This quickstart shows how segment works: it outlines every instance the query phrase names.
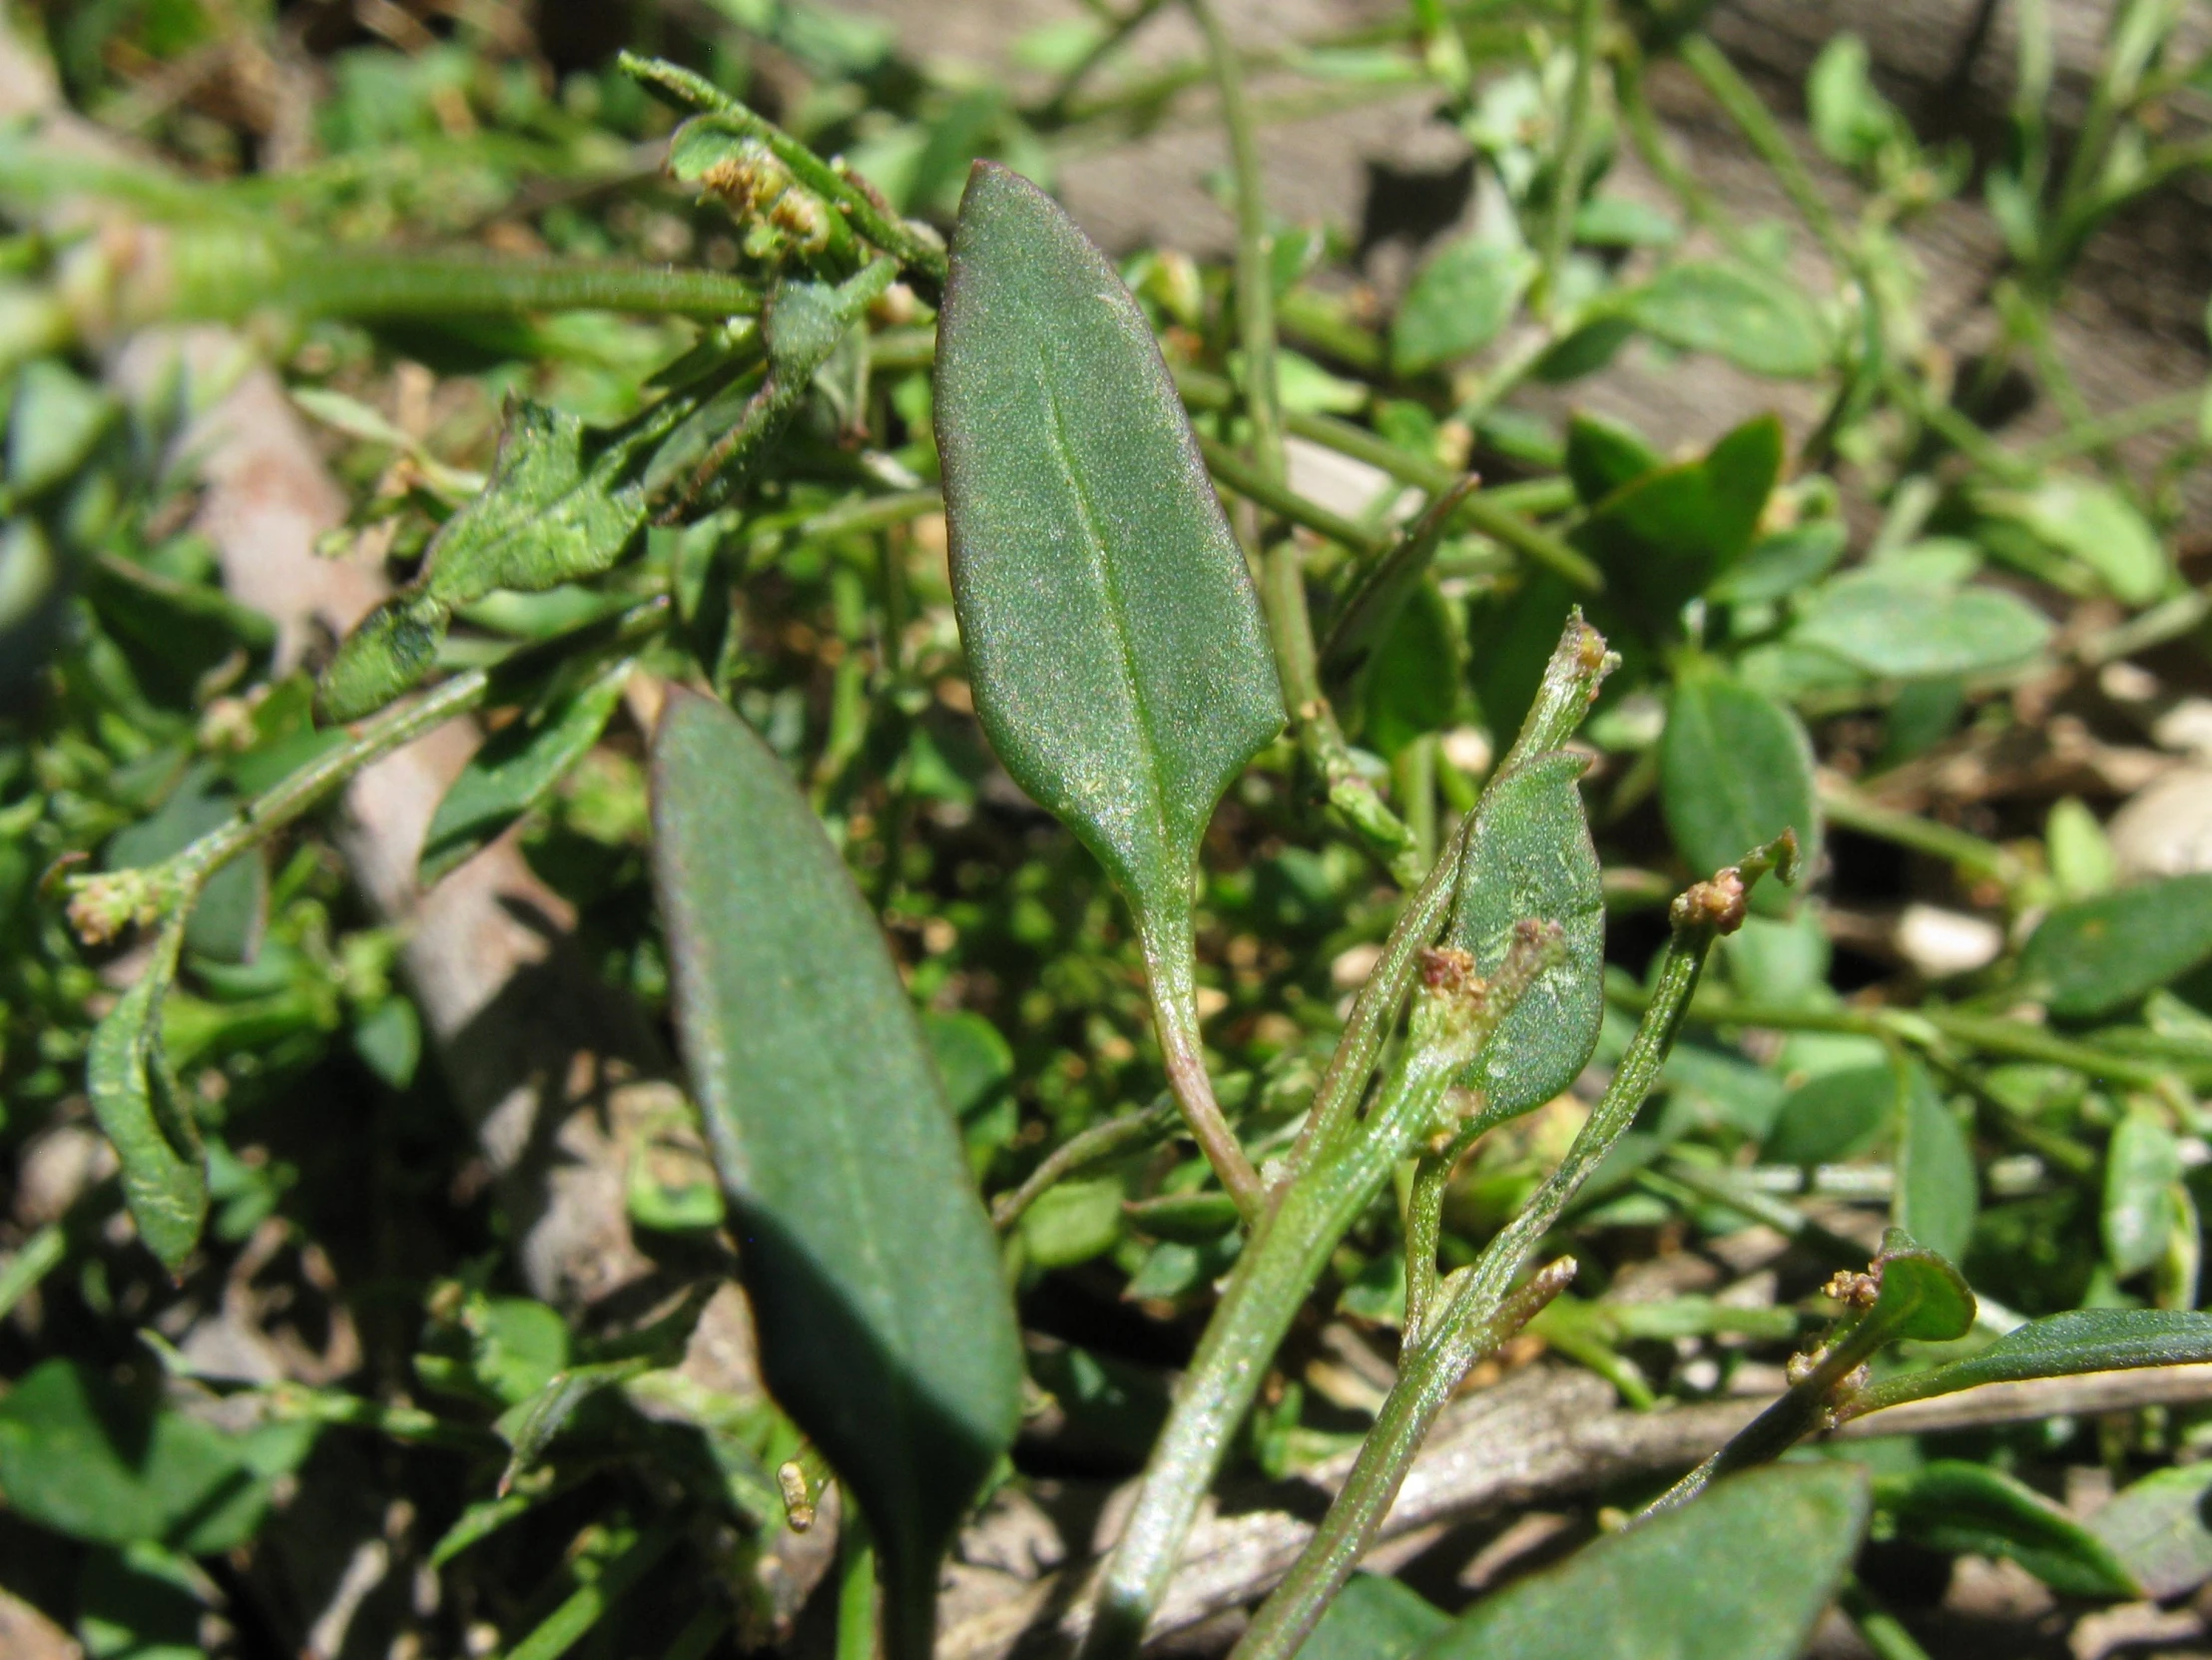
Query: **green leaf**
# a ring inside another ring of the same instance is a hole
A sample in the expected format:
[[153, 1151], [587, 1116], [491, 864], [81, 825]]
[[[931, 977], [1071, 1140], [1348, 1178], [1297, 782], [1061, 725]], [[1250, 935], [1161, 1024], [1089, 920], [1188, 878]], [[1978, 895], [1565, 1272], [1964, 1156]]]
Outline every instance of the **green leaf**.
[[1021, 1372], [1013, 1310], [942, 1088], [876, 923], [794, 783], [768, 747], [720, 703], [676, 693], [653, 744], [654, 874], [669, 943], [677, 1024], [692, 1084], [731, 1206], [770, 1386], [859, 1498], [883, 1554], [887, 1639], [893, 1660], [927, 1660], [939, 1558], [978, 1488], [1010, 1442], [1018, 1416]]
[[1123, 1229], [1123, 1188], [1119, 1180], [1103, 1179], [1063, 1182], [1045, 1191], [1021, 1216], [1020, 1231], [1027, 1260], [1041, 1268], [1067, 1267], [1104, 1254], [1121, 1240]]
[[1450, 1625], [1450, 1617], [1400, 1581], [1373, 1573], [1358, 1572], [1348, 1580], [1298, 1652], [1302, 1660], [1406, 1660], [1417, 1647]]
[[1494, 339], [1509, 320], [1535, 274], [1536, 262], [1524, 247], [1479, 236], [1466, 236], [1445, 244], [1422, 265], [1409, 286], [1392, 325], [1390, 347], [1392, 371], [1401, 376], [1414, 375], [1473, 353]]
[[1674, 265], [1627, 297], [1624, 313], [1647, 333], [1685, 350], [1714, 352], [1752, 373], [1778, 378], [1808, 378], [1819, 374], [1829, 361], [1831, 344], [1824, 321], [1796, 286], [1778, 277], [1739, 266], [1693, 261]]
[[1816, 1075], [1790, 1091], [1781, 1104], [1762, 1149], [1764, 1157], [1776, 1163], [1809, 1166], [1840, 1160], [1865, 1149], [1888, 1123], [1899, 1096], [1898, 1079], [1889, 1064], [1844, 1067]]
[[1952, 1262], [1963, 1258], [1970, 1242], [1978, 1208], [1976, 1171], [1971, 1144], [1923, 1065], [1909, 1062], [1898, 1156], [1894, 1217], [1899, 1227]]
[[964, 1121], [991, 1105], [1014, 1075], [1014, 1053], [996, 1026], [979, 1014], [963, 1010], [948, 1014], [925, 1011], [922, 1017], [923, 1030], [954, 1117]]
[[532, 1467], [584, 1404], [607, 1389], [617, 1387], [651, 1368], [649, 1359], [637, 1357], [573, 1368], [556, 1373], [536, 1392], [501, 1416], [498, 1427], [510, 1444], [510, 1456], [498, 1483], [498, 1496], [505, 1497], [517, 1476]]
[[1660, 210], [1627, 197], [1597, 195], [1588, 197], [1578, 205], [1573, 222], [1573, 240], [1577, 246], [1615, 249], [1667, 247], [1680, 240], [1681, 231], [1676, 221]]
[[2141, 1594], [2124, 1565], [2098, 1537], [2020, 1481], [1981, 1464], [1949, 1459], [1933, 1461], [1912, 1475], [1878, 1484], [1878, 1502], [1894, 1518], [1899, 1537], [1948, 1555], [1967, 1552], [2011, 1558], [2063, 1595], [2129, 1599]]
[[2212, 1362], [2212, 1314], [2179, 1311], [2102, 1309], [2075, 1311], [2035, 1321], [2013, 1331], [1971, 1358], [1886, 1380], [1852, 1398], [1851, 1416], [1910, 1400], [1932, 1397], [1989, 1383], [2149, 1367]]
[[2020, 974], [2030, 994], [2042, 997], [2052, 1013], [2067, 1019], [2098, 1017], [2129, 1004], [2212, 957], [2212, 873], [2195, 873], [2150, 880], [2097, 897], [2052, 908], [2021, 952]]
[[37, 358], [23, 365], [16, 378], [7, 423], [6, 446], [6, 483], [16, 501], [26, 500], [79, 473], [104, 432], [121, 410], [121, 405], [96, 383], [85, 379], [54, 358]]
[[[1695, 875], [1702, 876], [1734, 862], [1788, 829], [1796, 830], [1803, 858], [1810, 864], [1818, 859], [1822, 828], [1814, 789], [1812, 745], [1796, 713], [1731, 675], [1703, 662], [1688, 667], [1673, 689], [1659, 753], [1661, 803], [1673, 841]], [[1770, 914], [1788, 908], [1787, 892], [1777, 883], [1754, 891], [1753, 908]]]
[[2212, 1577], [2212, 1528], [2207, 1519], [2207, 1490], [2212, 1487], [2212, 1463], [2159, 1469], [2128, 1486], [2088, 1517], [2087, 1529], [2106, 1545], [2145, 1595], [2162, 1601], [2191, 1592]]
[[2087, 567], [2113, 597], [2133, 607], [2153, 603], [2175, 583], [2174, 567], [2162, 541], [2138, 510], [2110, 484], [2086, 477], [2062, 474], [2049, 477], [2029, 491], [1997, 495], [1983, 502], [1984, 509], [2015, 519], [2041, 540]]
[[2049, 873], [2061, 899], [2082, 900], [2108, 892], [2116, 886], [2120, 875], [2117, 856], [2104, 828], [2092, 812], [2079, 798], [2068, 796], [2053, 804], [2046, 820], [2044, 840]]
[[1773, 416], [1761, 416], [1724, 435], [1704, 458], [1659, 469], [1616, 489], [1596, 507], [1577, 537], [1603, 568], [1608, 580], [1649, 611], [1648, 624], [1663, 629], [1686, 602], [1702, 593], [1745, 554], [1779, 474], [1783, 455], [1783, 429]]
[[1737, 563], [1709, 586], [1706, 595], [1716, 603], [1735, 604], [1771, 603], [1793, 598], [1825, 576], [1841, 559], [1849, 542], [1846, 526], [1838, 519], [1820, 519], [1759, 539]]
[[1865, 1317], [1867, 1326], [1881, 1332], [1884, 1342], [1943, 1343], [1961, 1338], [1971, 1329], [1976, 1313], [1975, 1299], [1955, 1267], [1942, 1257], [1922, 1247], [1900, 1228], [1888, 1228], [1876, 1263], [1881, 1285], [1874, 1307]]
[[1841, 1463], [1766, 1466], [1722, 1481], [1692, 1502], [1590, 1544], [1560, 1567], [1530, 1576], [1489, 1597], [1418, 1651], [1420, 1660], [1795, 1660], [1853, 1560], [1869, 1514], [1869, 1487], [1864, 1471]]
[[2101, 1221], [2106, 1254], [2115, 1276], [2123, 1280], [2153, 1267], [2164, 1255], [2181, 1216], [2172, 1191], [2184, 1175], [2179, 1145], [2156, 1111], [2141, 1103], [2130, 1107], [2114, 1130], [2106, 1153]]
[[95, 1115], [121, 1161], [123, 1193], [142, 1240], [173, 1275], [181, 1273], [198, 1241], [210, 1205], [204, 1157], [187, 1104], [162, 1054], [161, 1005], [173, 980], [185, 930], [174, 919], [162, 931], [145, 971], [94, 1029], [87, 1061], [87, 1089]]
[[1587, 764], [1581, 757], [1555, 749], [1505, 766], [1482, 794], [1462, 866], [1448, 939], [1473, 954], [1481, 974], [1491, 974], [1503, 963], [1515, 923], [1529, 918], [1557, 923], [1563, 931], [1564, 956], [1539, 974], [1488, 1041], [1465, 1081], [1484, 1092], [1484, 1115], [1494, 1121], [1536, 1108], [1570, 1087], [1593, 1052], [1603, 1018], [1604, 900], [1598, 863], [1578, 787]]
[[1897, 110], [1874, 88], [1869, 73], [1871, 57], [1865, 42], [1854, 34], [1840, 34], [1833, 38], [1817, 58], [1806, 79], [1808, 123], [1817, 145], [1830, 160], [1853, 168], [1870, 166], [1887, 143], [1910, 134]]
[[156, 1544], [141, 1541], [119, 1548], [88, 1551], [77, 1579], [77, 1631], [88, 1660], [207, 1660], [199, 1639], [202, 1621], [210, 1611], [199, 1590], [206, 1582], [189, 1561]]
[[633, 664], [625, 659], [607, 666], [576, 689], [508, 723], [484, 742], [441, 798], [425, 835], [416, 879], [426, 888], [467, 860], [551, 793], [563, 775], [593, 747], [619, 703]]
[[1424, 581], [1413, 586], [1370, 659], [1364, 677], [1362, 743], [1386, 759], [1393, 759], [1414, 740], [1448, 726], [1459, 711], [1461, 648], [1450, 608], [1432, 584]]
[[987, 162], [972, 172], [953, 240], [936, 364], [936, 423], [945, 481], [954, 596], [978, 714], [1001, 763], [1028, 795], [1069, 824], [1127, 894], [1147, 937], [1186, 928], [1198, 843], [1222, 791], [1283, 725], [1282, 699], [1256, 595], [1148, 326], [1107, 262], [1042, 191]]
[[0, 1485], [12, 1510], [31, 1521], [86, 1542], [117, 1545], [153, 1540], [190, 1555], [218, 1554], [254, 1537], [268, 1509], [274, 1480], [297, 1466], [313, 1442], [313, 1425], [276, 1423], [235, 1435], [164, 1405], [153, 1386], [127, 1387], [90, 1365], [54, 1358], [33, 1369], [0, 1399]]
[[1906, 680], [1991, 673], [2017, 665], [2045, 648], [2051, 637], [2051, 624], [2033, 606], [2011, 594], [1979, 585], [1944, 590], [1893, 577], [1878, 571], [1851, 572], [1814, 592], [1792, 635], [1793, 643], [1824, 651], [1871, 675]]
[[1585, 505], [1594, 506], [1616, 490], [1662, 468], [1666, 462], [1630, 425], [1578, 410], [1569, 419], [1566, 436], [1565, 469], [1578, 497]]

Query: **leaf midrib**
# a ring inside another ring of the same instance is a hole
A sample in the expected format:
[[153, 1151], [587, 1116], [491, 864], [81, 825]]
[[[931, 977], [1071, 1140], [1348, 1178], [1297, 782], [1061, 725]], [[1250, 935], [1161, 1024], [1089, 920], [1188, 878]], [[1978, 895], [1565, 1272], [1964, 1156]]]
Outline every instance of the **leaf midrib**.
[[[1160, 746], [1155, 724], [1131, 651], [1127, 613], [1105, 537], [1100, 528], [1100, 516], [1072, 452], [1047, 343], [1039, 341], [1040, 379], [1050, 416], [1048, 435], [1050, 452], [1068, 484], [1113, 624], [1114, 656], [1145, 752], [1146, 790], [1152, 825], [1163, 848], [1170, 847], [1163, 785], [1159, 775]], [[1132, 869], [1131, 875], [1148, 887], [1152, 884]]]

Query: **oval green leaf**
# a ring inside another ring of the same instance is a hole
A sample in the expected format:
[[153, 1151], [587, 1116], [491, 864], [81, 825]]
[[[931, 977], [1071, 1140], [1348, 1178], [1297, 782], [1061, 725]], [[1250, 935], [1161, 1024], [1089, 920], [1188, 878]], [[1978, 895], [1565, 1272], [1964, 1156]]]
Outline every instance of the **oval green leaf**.
[[[1686, 673], [1674, 688], [1660, 748], [1660, 789], [1664, 816], [1676, 845], [1693, 873], [1700, 876], [1732, 864], [1788, 828], [1797, 830], [1802, 858], [1811, 863], [1819, 857], [1821, 830], [1814, 785], [1814, 758], [1810, 740], [1795, 713], [1730, 674], [1701, 665]], [[1774, 883], [1754, 889], [1753, 908], [1773, 913], [1787, 908], [1787, 890]]]
[[1974, 1297], [1956, 1268], [1941, 1256], [1925, 1248], [1898, 1227], [1886, 1229], [1882, 1250], [1875, 1263], [1881, 1284], [1874, 1307], [1865, 1318], [1868, 1327], [1880, 1330], [1884, 1342], [1950, 1342], [1967, 1335], [1977, 1314]]
[[1536, 272], [1536, 261], [1520, 245], [1470, 235], [1447, 243], [1429, 258], [1414, 277], [1391, 328], [1391, 369], [1401, 377], [1417, 374], [1475, 352], [1495, 338], [1509, 320]]
[[2022, 952], [2021, 977], [2032, 994], [2042, 996], [2052, 1013], [2065, 1018], [2095, 1018], [2138, 1000], [2152, 990], [2212, 957], [2212, 873], [2193, 873], [2149, 881], [2083, 901], [2054, 908], [2039, 925]]
[[1072, 827], [1128, 895], [1141, 920], [1187, 912], [1199, 839], [1224, 789], [1283, 725], [1283, 705], [1257, 597], [1147, 323], [1106, 260], [1043, 192], [1004, 168], [981, 162], [971, 175], [952, 242], [936, 363], [936, 426], [944, 473], [953, 591], [979, 717], [999, 759], [1025, 792]]
[[1835, 1463], [1770, 1466], [1724, 1480], [1694, 1501], [1590, 1545], [1559, 1567], [1524, 1579], [1487, 1599], [1416, 1652], [1423, 1660], [1649, 1660], [1658, 1655], [1703, 1660], [1795, 1660], [1855, 1556], [1871, 1508], [1867, 1476], [1855, 1466]]
[[1987, 587], [1934, 588], [1874, 570], [1845, 575], [1815, 592], [1792, 635], [1792, 642], [1828, 653], [1871, 675], [1904, 680], [1990, 673], [2017, 665], [2047, 646], [2052, 628], [2040, 612], [2016, 596]]
[[655, 882], [669, 938], [678, 1033], [736, 1225], [770, 1387], [858, 1497], [882, 1551], [886, 1635], [893, 1660], [927, 1660], [939, 1559], [948, 1540], [1016, 1428], [1021, 1372], [1013, 1310], [941, 1085], [874, 918], [784, 767], [757, 736], [720, 703], [677, 693], [654, 740], [652, 772]]
[[2113, 1131], [2106, 1153], [2101, 1223], [2106, 1255], [2114, 1274], [2123, 1280], [2153, 1267], [2163, 1257], [2184, 1214], [2173, 1193], [2184, 1173], [2179, 1145], [2156, 1111], [2139, 1103], [2129, 1108]]
[[1588, 829], [1578, 783], [1587, 765], [1581, 757], [1556, 749], [1503, 769], [1483, 793], [1464, 856], [1449, 936], [1451, 943], [1474, 954], [1480, 973], [1493, 973], [1504, 960], [1515, 923], [1529, 918], [1558, 923], [1564, 934], [1563, 960], [1539, 975], [1497, 1029], [1469, 1071], [1466, 1083], [1484, 1092], [1484, 1117], [1497, 1120], [1539, 1107], [1571, 1085], [1595, 1047], [1603, 1016], [1604, 901], [1599, 864]]
[[1777, 378], [1806, 378], [1819, 374], [1831, 356], [1828, 332], [1818, 313], [1798, 289], [1777, 276], [1712, 262], [1683, 262], [1668, 269], [1627, 298], [1626, 312], [1642, 330], [1680, 349], [1713, 352], [1756, 374]]

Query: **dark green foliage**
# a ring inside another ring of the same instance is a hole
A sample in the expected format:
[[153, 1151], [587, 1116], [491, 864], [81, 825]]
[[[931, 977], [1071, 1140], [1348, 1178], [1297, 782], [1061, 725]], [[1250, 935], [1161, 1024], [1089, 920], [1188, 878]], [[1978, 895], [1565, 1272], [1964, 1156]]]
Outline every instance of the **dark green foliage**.
[[712, 1147], [745, 1242], [744, 1262], [770, 1384], [860, 1498], [884, 1557], [892, 1651], [910, 1660], [927, 1651], [939, 1557], [977, 1487], [1012, 1438], [1020, 1367], [1012, 1315], [937, 1076], [873, 920], [780, 761], [733, 713], [701, 698], [680, 695], [666, 714], [654, 745], [655, 877], [671, 943], [679, 1026]]

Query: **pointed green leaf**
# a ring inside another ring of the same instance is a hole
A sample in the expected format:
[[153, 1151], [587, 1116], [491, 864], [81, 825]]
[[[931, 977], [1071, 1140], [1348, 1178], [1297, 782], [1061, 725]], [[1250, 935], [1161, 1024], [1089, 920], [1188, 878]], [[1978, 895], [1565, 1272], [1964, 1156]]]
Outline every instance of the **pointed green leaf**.
[[1284, 723], [1280, 691], [1255, 592], [1147, 323], [1105, 259], [1042, 191], [987, 162], [972, 172], [954, 238], [938, 338], [936, 420], [945, 481], [954, 595], [979, 717], [1000, 759], [1023, 790], [1070, 825], [1128, 894], [1141, 919], [1186, 912], [1199, 840], [1223, 790]]
[[2154, 1266], [2164, 1255], [2181, 1215], [2173, 1191], [2184, 1175], [2178, 1143], [2155, 1110], [2140, 1104], [2130, 1107], [2114, 1130], [2106, 1154], [2102, 1217], [2102, 1230], [2107, 1258], [2115, 1275], [2124, 1280]]
[[2212, 873], [2193, 873], [2147, 881], [2087, 900], [2052, 908], [2029, 939], [2021, 956], [2020, 975], [2030, 993], [2044, 998], [2051, 1012], [2065, 1018], [2093, 1018], [2127, 1005], [2212, 957]]
[[1899, 1226], [1952, 1262], [1962, 1259], [1969, 1245], [1978, 1208], [1976, 1171], [1970, 1142], [1923, 1066], [1916, 1061], [1909, 1063], [1899, 1149], [1894, 1217]]
[[881, 1548], [892, 1660], [926, 1660], [939, 1558], [980, 1485], [1011, 1440], [1019, 1409], [1020, 1363], [1012, 1307], [942, 1088], [876, 923], [784, 766], [755, 734], [721, 704], [677, 693], [653, 744], [654, 869], [669, 944], [678, 1032], [731, 1209], [771, 1389], [858, 1496]]
[[1593, 507], [1615, 491], [1665, 466], [1665, 461], [1633, 427], [1600, 415], [1578, 410], [1568, 420], [1564, 467], [1579, 500]]
[[1887, 1380], [1853, 1398], [1852, 1415], [1907, 1401], [1950, 1393], [1988, 1383], [2138, 1368], [2212, 1362], [2212, 1314], [2177, 1310], [2080, 1310], [2035, 1321], [2014, 1330], [1971, 1358]]
[[417, 874], [425, 888], [468, 859], [549, 794], [565, 773], [593, 747], [619, 703], [632, 666], [626, 658], [607, 667], [573, 691], [529, 712], [492, 735], [477, 751], [440, 800], [426, 833]]
[[1770, 415], [1758, 417], [1722, 436], [1704, 458], [1660, 468], [1619, 486], [1596, 506], [1577, 537], [1602, 567], [1608, 580], [1649, 610], [1653, 625], [1668, 625], [1677, 611], [1727, 572], [1749, 549], [1767, 501], [1780, 474], [1784, 445], [1780, 421]]
[[1708, 262], [1684, 262], [1670, 268], [1627, 298], [1626, 313], [1643, 331], [1685, 350], [1713, 352], [1754, 373], [1777, 378], [1807, 378], [1819, 374], [1828, 361], [1831, 348], [1827, 330], [1819, 314], [1792, 283], [1766, 272]]
[[[1670, 833], [1692, 872], [1701, 875], [1730, 864], [1789, 828], [1797, 831], [1803, 859], [1818, 859], [1822, 829], [1814, 788], [1812, 743], [1795, 713], [1732, 675], [1701, 663], [1686, 671], [1673, 690], [1660, 750], [1661, 800]], [[1773, 883], [1755, 891], [1754, 908], [1773, 913], [1787, 908], [1786, 890]]]
[[204, 1159], [186, 1102], [170, 1072], [161, 1047], [161, 1006], [173, 979], [184, 934], [183, 920], [174, 918], [163, 929], [145, 971], [95, 1028], [87, 1061], [87, 1088], [96, 1118], [121, 1159], [124, 1194], [141, 1238], [172, 1274], [180, 1273], [197, 1243], [210, 1205]]
[[1950, 1554], [1968, 1552], [2011, 1558], [2063, 1595], [2129, 1599], [2141, 1594], [2127, 1569], [2106, 1544], [2052, 1503], [2012, 1477], [1982, 1465], [1960, 1460], [1935, 1460], [1906, 1478], [1881, 1483], [1877, 1493], [1882, 1507], [1896, 1522], [1898, 1536], [1933, 1550]]
[[1502, 768], [1481, 796], [1464, 858], [1449, 936], [1451, 943], [1474, 954], [1479, 972], [1492, 974], [1504, 960], [1515, 923], [1527, 919], [1556, 922], [1564, 932], [1563, 960], [1539, 974], [1487, 1043], [1466, 1081], [1484, 1092], [1484, 1116], [1500, 1119], [1541, 1106], [1572, 1084], [1594, 1049], [1603, 1017], [1604, 902], [1599, 865], [1587, 825], [1578, 783], [1588, 764], [1582, 757], [1556, 749]]
[[651, 1361], [642, 1357], [580, 1366], [558, 1372], [533, 1394], [501, 1416], [498, 1426], [510, 1444], [510, 1456], [498, 1483], [498, 1496], [506, 1496], [516, 1478], [535, 1464], [576, 1413], [590, 1399], [609, 1388], [616, 1387], [650, 1369]]
[[1817, 1463], [1771, 1466], [1723, 1480], [1697, 1499], [1618, 1534], [1600, 1538], [1559, 1567], [1529, 1577], [1493, 1595], [1417, 1651], [1419, 1660], [1796, 1660], [1855, 1556], [1869, 1513], [1868, 1477], [1854, 1465]]

